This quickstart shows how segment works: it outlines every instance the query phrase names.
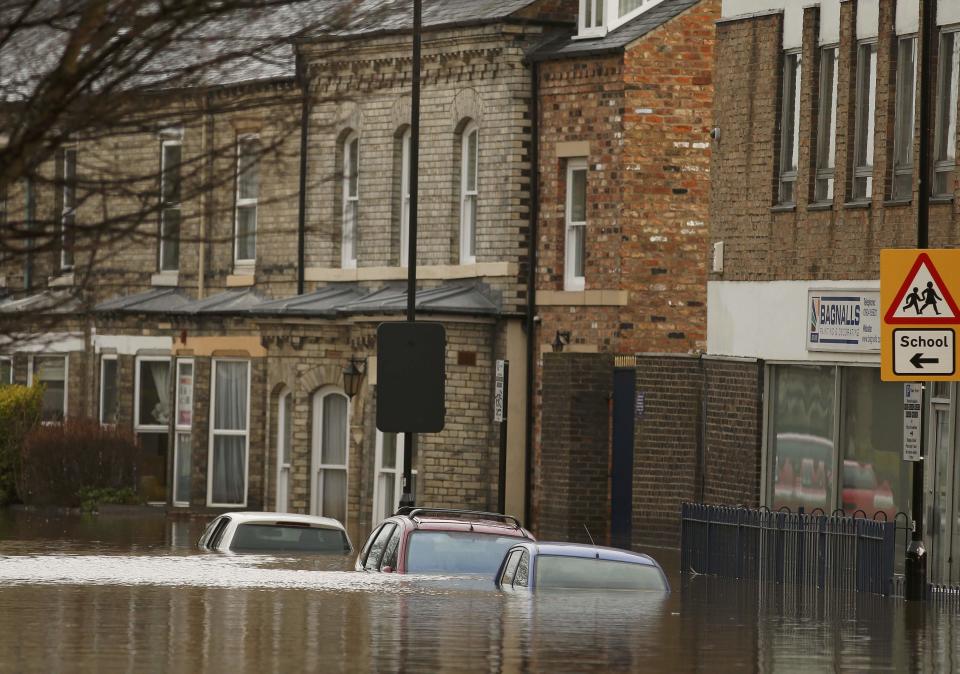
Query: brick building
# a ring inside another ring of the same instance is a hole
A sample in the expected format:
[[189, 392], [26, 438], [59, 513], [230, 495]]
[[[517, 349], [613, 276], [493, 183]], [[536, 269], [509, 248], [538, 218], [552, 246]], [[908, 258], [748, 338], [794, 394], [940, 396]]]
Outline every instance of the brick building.
[[623, 2], [581, 3], [578, 31], [544, 46], [533, 57], [537, 69], [539, 182], [536, 285], [536, 393], [534, 506], [542, 534], [587, 541], [583, 525], [589, 523], [593, 537], [626, 545], [633, 543], [676, 544], [680, 501], [695, 499], [702, 366], [698, 355], [706, 347], [706, 289], [713, 91], [714, 25], [720, 13], [719, 0], [663, 0], [659, 2]]
[[[931, 175], [930, 248], [960, 245], [955, 172], [960, 6], [953, 2], [939, 2], [931, 127], [934, 135], [932, 166], [919, 166], [919, 2], [886, 0], [824, 0], [810, 3], [725, 1], [717, 32], [716, 123], [719, 133], [712, 162], [711, 233], [714, 255], [709, 285], [708, 354], [726, 361], [730, 375], [753, 385], [731, 396], [731, 403], [763, 423], [737, 428], [744, 448], [757, 445], [755, 478], [739, 482], [752, 499], [767, 506], [893, 514], [910, 511], [911, 469], [902, 459], [902, 386], [879, 381], [879, 251], [884, 248], [914, 248], [917, 242], [918, 178], [924, 171]], [[955, 385], [935, 383], [926, 412], [930, 430], [926, 457], [926, 500], [931, 514], [924, 534], [931, 553], [930, 577], [956, 582], [957, 511]], [[863, 320], [847, 324], [834, 319], [846, 310], [859, 312]]]
[[[406, 6], [363, 13], [336, 34], [297, 35], [285, 57], [227, 72], [214, 86], [163, 97], [138, 132], [77, 139], [42, 170], [49, 180], [20, 186], [6, 194], [6, 212], [54, 222], [35, 254], [4, 260], [0, 274], [7, 295], [0, 309], [18, 333], [0, 345], [0, 376], [18, 383], [45, 382], [47, 417], [86, 416], [132, 428], [141, 439], [139, 490], [147, 499], [185, 510], [260, 508], [327, 514], [344, 519], [355, 538], [397, 505], [402, 471], [402, 440], [375, 430], [377, 323], [402, 318], [405, 305], [411, 17]], [[527, 253], [530, 223], [531, 71], [527, 55], [556, 31], [574, 23], [576, 0], [511, 0], [497, 4], [434, 0], [425, 3], [417, 305], [422, 318], [443, 322], [447, 336], [447, 424], [443, 433], [419, 438], [415, 468], [418, 503], [488, 509], [497, 508], [500, 430], [492, 421], [495, 360], [510, 359], [506, 510], [525, 510]], [[105, 166], [144, 167], [139, 192], [157, 196], [161, 206], [151, 216], [126, 224], [125, 235], [91, 241], [83, 222], [96, 222], [104, 208], [123, 210], [123, 201], [100, 199], [94, 189]], [[365, 373], [356, 396], [345, 395], [343, 371], [354, 363]], [[214, 176], [212, 189], [191, 191], [193, 175]]]

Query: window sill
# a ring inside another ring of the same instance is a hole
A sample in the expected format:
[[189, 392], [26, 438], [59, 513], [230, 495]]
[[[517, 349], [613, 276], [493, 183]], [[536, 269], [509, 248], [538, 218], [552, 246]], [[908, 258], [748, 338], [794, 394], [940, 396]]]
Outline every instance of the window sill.
[[158, 287], [174, 287], [178, 285], [178, 272], [166, 272], [155, 273], [151, 277], [151, 285]]
[[781, 204], [770, 207], [771, 212], [775, 213], [779, 213], [796, 212], [796, 204]]
[[912, 205], [912, 197], [907, 199], [890, 199], [883, 202], [884, 207], [895, 207], [908, 206]]
[[72, 272], [61, 273], [60, 275], [48, 280], [48, 287], [72, 287], [75, 283], [74, 273]]
[[834, 202], [830, 201], [831, 202], [818, 202], [812, 203], [807, 206], [807, 211], [826, 211], [833, 210]]
[[930, 197], [929, 202], [931, 204], [952, 204], [954, 200], [953, 196], [938, 196], [936, 197]]
[[872, 207], [872, 201], [855, 201], [853, 202], [847, 202], [842, 206], [846, 209], [868, 209]]

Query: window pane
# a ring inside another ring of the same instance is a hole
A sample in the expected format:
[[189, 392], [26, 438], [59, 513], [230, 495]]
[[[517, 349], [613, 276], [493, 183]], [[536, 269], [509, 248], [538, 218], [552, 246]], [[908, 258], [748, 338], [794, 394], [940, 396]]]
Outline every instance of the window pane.
[[244, 362], [215, 361], [216, 377], [216, 395], [214, 415], [215, 419], [215, 430], [247, 430], [247, 370], [248, 364]]
[[116, 424], [118, 412], [118, 360], [114, 359], [103, 359], [101, 367], [101, 411], [100, 422], [103, 424]]
[[7, 385], [12, 383], [12, 361], [5, 359], [0, 359], [0, 385]]
[[162, 219], [161, 270], [166, 271], [178, 271], [179, 263], [180, 208], [167, 208], [162, 211]]
[[837, 84], [836, 73], [836, 63], [837, 47], [821, 49], [820, 80], [820, 97], [818, 117], [817, 166], [818, 170], [834, 169], [835, 159], [836, 101]]
[[895, 198], [905, 198], [912, 194], [913, 141], [915, 94], [915, 47], [916, 41], [913, 37], [899, 40], [897, 58], [896, 117], [895, 125], [894, 176], [892, 195]]
[[[858, 49], [858, 69], [856, 111], [856, 166], [863, 168], [873, 167], [874, 145], [874, 129], [876, 82], [876, 44], [863, 44]], [[859, 180], [859, 189], [855, 189], [855, 198], [867, 198], [872, 192], [872, 182], [865, 180]]]
[[214, 435], [214, 441], [212, 487], [211, 502], [227, 504], [241, 504], [244, 500], [244, 487], [245, 483], [244, 466], [245, 436], [232, 436]]
[[331, 394], [323, 397], [323, 433], [321, 451], [321, 463], [325, 464], [340, 465], [346, 465], [347, 413], [347, 397], [337, 394]]
[[346, 521], [346, 495], [347, 475], [346, 470], [338, 469], [323, 469], [322, 474], [322, 516], [332, 517], [342, 522]]
[[605, 0], [595, 0], [595, 26], [602, 26], [604, 22], [604, 6]]
[[574, 277], [584, 277], [585, 237], [585, 226], [572, 226], [569, 233], [570, 237], [568, 244], [570, 247], [570, 262], [572, 266], [572, 272]]
[[938, 87], [937, 118], [937, 138], [935, 150], [935, 157], [937, 161], [954, 161], [956, 150], [956, 125], [958, 86], [958, 59], [960, 59], [960, 43], [955, 32], [942, 34], [939, 58], [940, 64]]
[[65, 386], [66, 358], [58, 357], [35, 357], [34, 362], [34, 380], [42, 383], [45, 387], [43, 396], [42, 411], [42, 420], [47, 421], [59, 421], [63, 419], [65, 414]]
[[177, 446], [176, 451], [175, 482], [175, 489], [174, 500], [181, 502], [190, 502], [192, 466], [192, 445], [190, 433], [178, 433], [176, 437]]
[[478, 132], [474, 130], [468, 135], [467, 144], [467, 157], [466, 159], [467, 175], [466, 189], [469, 191], [477, 191], [477, 172]]
[[239, 179], [238, 195], [240, 199], [258, 199], [258, 194], [260, 148], [259, 140], [255, 139], [240, 140]]
[[348, 195], [352, 197], [358, 196], [359, 162], [359, 140], [355, 138], [349, 143], [348, 174]]
[[586, 222], [586, 170], [578, 170], [571, 171], [572, 182], [571, 189], [571, 222]]
[[283, 416], [283, 452], [282, 459], [283, 463], [287, 464], [291, 463], [291, 459], [293, 438], [293, 429], [292, 418], [293, 414], [292, 403], [292, 394], [287, 393], [280, 401], [284, 411]]
[[163, 147], [163, 156], [162, 193], [161, 197], [164, 204], [178, 204], [181, 199], [180, 162], [181, 164], [181, 146], [178, 144], [165, 144]]
[[796, 177], [799, 148], [799, 134], [801, 70], [801, 58], [799, 53], [789, 53], [784, 55], [783, 94], [782, 101], [780, 181], [779, 202], [784, 203], [795, 203], [794, 184]]
[[384, 469], [395, 469], [397, 465], [396, 459], [397, 457], [397, 435], [394, 433], [382, 433], [382, 456], [381, 467]]
[[139, 365], [140, 371], [138, 398], [139, 404], [139, 414], [137, 424], [147, 426], [166, 426], [169, 421], [169, 380], [170, 364], [166, 361], [141, 361]]
[[833, 500], [834, 468], [836, 463], [834, 441], [835, 369], [828, 366], [777, 366], [774, 371], [775, 379], [771, 410], [772, 445], [774, 493], [772, 502], [774, 510], [784, 506], [794, 510], [803, 506], [807, 512], [819, 507], [829, 514]]
[[166, 500], [167, 451], [168, 437], [167, 433], [149, 433], [138, 433], [137, 437], [139, 446], [136, 462], [136, 473], [138, 481], [138, 493], [148, 501], [157, 502]]
[[841, 505], [848, 514], [861, 509], [871, 518], [878, 512], [883, 512], [891, 522], [898, 511], [909, 512], [912, 463], [902, 461], [903, 435], [903, 383], [881, 382], [878, 369], [862, 367], [843, 368], [844, 391], [841, 445], [843, 452]]
[[257, 207], [255, 204], [250, 206], [242, 206], [238, 208], [237, 237], [237, 260], [254, 260], [256, 257], [256, 229]]
[[645, 0], [619, 0], [619, 15], [622, 16], [642, 6]]
[[177, 426], [192, 426], [193, 401], [193, 364], [189, 362], [179, 362], [178, 367], [177, 398], [177, 417], [175, 422]]
[[381, 473], [379, 477], [380, 501], [380, 512], [375, 515], [378, 519], [384, 519], [392, 514], [396, 501], [395, 490], [396, 478], [393, 473]]

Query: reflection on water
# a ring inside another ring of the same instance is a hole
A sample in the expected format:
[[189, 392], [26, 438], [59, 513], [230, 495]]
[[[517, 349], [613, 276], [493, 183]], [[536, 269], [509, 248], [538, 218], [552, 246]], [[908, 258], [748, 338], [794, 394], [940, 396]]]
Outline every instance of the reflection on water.
[[[958, 618], [931, 606], [909, 611], [901, 602], [869, 596], [842, 596], [699, 577], [688, 580], [672, 575], [673, 594], [629, 593], [546, 592], [534, 595], [496, 593], [491, 584], [447, 578], [365, 574], [349, 571], [352, 558], [251, 556], [199, 553], [193, 546], [205, 523], [198, 521], [169, 522], [163, 518], [79, 518], [0, 513], [0, 671], [228, 671], [232, 673], [287, 671], [422, 671], [426, 672], [625, 671], [688, 672], [948, 671], [960, 667]], [[678, 566], [674, 554], [654, 552], [670, 573]]]

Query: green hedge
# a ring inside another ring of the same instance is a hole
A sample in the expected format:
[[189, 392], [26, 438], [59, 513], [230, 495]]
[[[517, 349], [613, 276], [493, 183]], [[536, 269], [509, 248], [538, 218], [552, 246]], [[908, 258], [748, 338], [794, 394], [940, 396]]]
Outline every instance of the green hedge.
[[25, 438], [40, 423], [41, 415], [43, 387], [39, 385], [28, 387], [13, 385], [0, 386], [0, 505], [6, 505], [17, 500], [16, 482], [20, 471], [20, 457]]

